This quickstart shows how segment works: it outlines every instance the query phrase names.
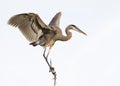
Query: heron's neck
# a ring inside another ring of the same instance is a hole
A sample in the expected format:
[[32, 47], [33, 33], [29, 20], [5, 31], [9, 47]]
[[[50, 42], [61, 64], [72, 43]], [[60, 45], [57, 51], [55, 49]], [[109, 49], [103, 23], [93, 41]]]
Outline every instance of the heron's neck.
[[71, 29], [66, 29], [66, 36], [62, 35], [58, 37], [60, 38], [57, 40], [65, 41], [69, 40], [72, 36], [72, 34], [69, 30]]

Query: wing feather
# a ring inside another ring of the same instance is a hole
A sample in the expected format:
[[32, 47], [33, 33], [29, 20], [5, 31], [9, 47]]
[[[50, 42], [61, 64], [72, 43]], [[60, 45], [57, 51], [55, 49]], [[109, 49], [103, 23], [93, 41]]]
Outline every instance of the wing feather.
[[49, 26], [59, 26], [60, 22], [61, 14], [62, 16], [61, 12], [59, 12], [53, 17], [54, 18], [50, 21]]
[[13, 26], [20, 28], [19, 29], [26, 38], [28, 41], [32, 42], [36, 41], [39, 37], [43, 35], [43, 30], [46, 28], [48, 28], [46, 24], [42, 21], [38, 15], [33, 13], [22, 13], [24, 14], [19, 14], [14, 16], [9, 19], [8, 24], [12, 25]]

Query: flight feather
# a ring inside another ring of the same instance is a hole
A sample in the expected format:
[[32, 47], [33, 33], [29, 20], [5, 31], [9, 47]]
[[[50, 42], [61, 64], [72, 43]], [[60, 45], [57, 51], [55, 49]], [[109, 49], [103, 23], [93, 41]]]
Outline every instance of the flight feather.
[[32, 42], [36, 41], [39, 37], [43, 35], [44, 31], [43, 29], [48, 29], [49, 28], [41, 19], [37, 14], [31, 13], [22, 13], [24, 14], [19, 14], [14, 16], [9, 19], [8, 24], [12, 25], [13, 26], [20, 28], [19, 29], [26, 38], [28, 41]]

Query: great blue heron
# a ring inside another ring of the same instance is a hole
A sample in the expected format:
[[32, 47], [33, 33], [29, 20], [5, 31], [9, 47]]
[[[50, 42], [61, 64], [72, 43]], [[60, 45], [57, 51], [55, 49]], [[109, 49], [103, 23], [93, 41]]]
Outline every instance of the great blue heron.
[[[67, 35], [65, 36], [63, 35], [61, 30], [59, 26], [61, 14], [61, 12], [60, 12], [56, 14], [53, 18], [49, 24], [50, 25], [46, 25], [38, 15], [34, 13], [27, 13], [19, 14], [14, 16], [9, 19], [8, 24], [12, 25], [13, 26], [18, 27], [19, 29], [26, 38], [30, 43], [30, 44], [34, 46], [39, 45], [44, 47], [45, 48], [44, 51], [43, 55], [46, 61], [49, 66], [51, 71], [53, 74], [54, 75], [56, 73], [48, 60], [48, 56], [51, 49], [56, 41], [60, 40], [61, 41], [65, 41], [69, 40], [72, 36], [72, 32], [71, 34], [70, 30], [74, 30], [81, 33], [85, 35], [88, 35], [77, 27], [78, 26], [72, 25], [68, 25], [65, 30]], [[46, 55], [46, 48], [49, 47], [49, 49]]]

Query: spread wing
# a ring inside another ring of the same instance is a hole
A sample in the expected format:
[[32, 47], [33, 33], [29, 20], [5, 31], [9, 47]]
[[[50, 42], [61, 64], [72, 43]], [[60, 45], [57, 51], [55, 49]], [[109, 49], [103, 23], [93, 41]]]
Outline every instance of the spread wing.
[[49, 24], [49, 26], [59, 26], [60, 22], [61, 14], [61, 12], [58, 12], [53, 18]]
[[9, 19], [8, 24], [12, 25], [13, 26], [20, 28], [19, 29], [26, 38], [28, 41], [33, 42], [35, 41], [41, 36], [45, 33], [51, 29], [41, 20], [41, 19], [37, 14], [31, 13], [22, 13], [24, 14], [19, 14], [14, 16]]

